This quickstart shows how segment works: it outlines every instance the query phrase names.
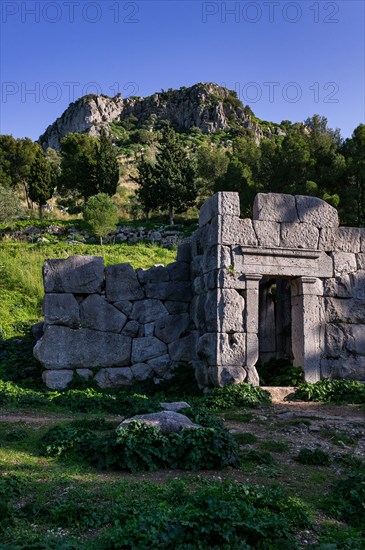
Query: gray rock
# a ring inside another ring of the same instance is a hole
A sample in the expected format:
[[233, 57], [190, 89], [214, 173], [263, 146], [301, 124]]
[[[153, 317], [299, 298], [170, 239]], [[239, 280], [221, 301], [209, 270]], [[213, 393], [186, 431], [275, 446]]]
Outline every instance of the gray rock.
[[208, 371], [209, 375], [210, 381], [214, 386], [219, 387], [223, 387], [230, 384], [238, 384], [244, 382], [246, 378], [246, 371], [243, 367], [237, 366], [226, 366], [224, 367], [210, 367]]
[[77, 301], [72, 294], [68, 293], [62, 294], [57, 294], [53, 293], [51, 294], [45, 294], [43, 302], [43, 311], [46, 324], [55, 324], [78, 328], [80, 324], [79, 306]]
[[37, 341], [43, 336], [44, 332], [45, 325], [44, 322], [40, 322], [35, 324], [31, 327], [31, 334], [33, 338]]
[[127, 317], [123, 313], [106, 301], [104, 297], [95, 294], [87, 297], [80, 305], [80, 317], [82, 325], [87, 328], [100, 331], [113, 332], [120, 333], [126, 323]]
[[148, 336], [154, 336], [155, 327], [155, 323], [151, 322], [152, 323], [146, 323], [144, 326], [144, 332], [143, 336], [147, 337]]
[[182, 414], [172, 411], [163, 411], [161, 412], [141, 415], [137, 415], [125, 420], [119, 425], [118, 429], [128, 426], [132, 422], [136, 420], [159, 429], [162, 434], [167, 434], [180, 431], [180, 429], [196, 429], [201, 428], [201, 426], [192, 422], [189, 418]]
[[131, 368], [127, 367], [123, 367], [121, 368], [103, 368], [99, 370], [94, 379], [101, 388], [115, 388], [130, 385], [133, 379], [133, 374]]
[[292, 223], [296, 223], [300, 220], [298, 218], [295, 199], [293, 195], [273, 193], [258, 193], [255, 198], [253, 208], [253, 220]]
[[108, 266], [105, 270], [106, 278], [106, 297], [109, 302], [117, 302], [127, 300], [140, 300], [144, 298], [144, 293], [139, 282], [136, 274], [132, 267], [128, 262], [123, 264], [120, 264]]
[[155, 336], [164, 342], [168, 344], [181, 337], [187, 330], [189, 326], [190, 320], [190, 316], [186, 313], [184, 314], [168, 315], [156, 321], [155, 328]]
[[134, 338], [132, 345], [132, 363], [144, 362], [159, 356], [166, 354], [167, 348], [165, 344], [158, 339], [154, 337], [143, 337], [141, 338]]
[[185, 262], [175, 262], [170, 264], [166, 267], [171, 281], [190, 281], [190, 264]]
[[191, 244], [188, 242], [179, 245], [177, 255], [177, 261], [180, 262], [185, 262], [190, 263], [192, 258], [191, 257]]
[[58, 389], [65, 389], [71, 381], [75, 373], [71, 370], [47, 370], [42, 373], [42, 378], [45, 384], [48, 388], [57, 390]]
[[229, 216], [240, 216], [240, 205], [238, 193], [228, 192], [219, 192], [212, 196], [211, 198], [204, 202], [200, 209], [199, 218], [199, 226], [203, 226], [210, 222], [217, 214]]
[[128, 300], [121, 300], [123, 301], [114, 302], [114, 307], [115, 307], [125, 315], [128, 317], [130, 314], [132, 310], [133, 304]]
[[138, 381], [143, 381], [148, 379], [152, 377], [153, 375], [153, 370], [151, 366], [145, 363], [138, 363], [133, 365], [132, 365], [131, 369], [133, 374], [134, 379]]
[[129, 318], [137, 320], [143, 324], [158, 320], [159, 319], [168, 315], [168, 312], [160, 300], [154, 299], [147, 299], [142, 301], [136, 302], [133, 306], [133, 308]]
[[161, 402], [160, 405], [164, 410], [177, 412], [182, 409], [191, 408], [189, 404], [183, 401], [178, 401], [180, 402]]
[[168, 347], [169, 354], [172, 360], [177, 362], [181, 361], [184, 362], [188, 362], [196, 358], [197, 335], [193, 333], [169, 344]]
[[307, 223], [292, 223], [294, 224], [281, 223], [281, 246], [285, 248], [295, 248], [316, 249], [318, 248], [319, 234], [318, 228]]
[[197, 353], [199, 358], [205, 360], [209, 366], [217, 366], [217, 333], [205, 333], [199, 338], [198, 342]]
[[156, 283], [152, 283], [146, 284], [145, 288], [146, 296], [152, 299], [181, 301], [182, 302], [188, 302], [191, 300], [192, 294], [191, 286], [190, 282], [186, 282], [174, 281], [175, 282]]
[[[176, 314], [187, 313], [189, 310], [189, 303], [183, 302], [170, 301], [166, 301], [164, 304], [165, 308], [167, 309], [168, 313], [172, 315]], [[365, 266], [365, 261], [364, 264]]]
[[253, 223], [253, 227], [257, 237], [258, 241], [258, 245], [264, 247], [276, 247], [280, 246], [280, 224], [276, 222], [264, 221], [255, 220]]
[[43, 272], [44, 288], [46, 293], [72, 293], [87, 294], [100, 292], [104, 277], [104, 265], [103, 258], [88, 256], [71, 256], [66, 259], [56, 259], [46, 260], [43, 267]]
[[123, 329], [121, 334], [122, 334], [129, 337], [134, 338], [139, 334], [140, 326], [140, 325], [137, 321], [133, 320], [127, 323]]
[[164, 282], [169, 281], [169, 275], [168, 271], [166, 267], [162, 265], [157, 265], [147, 269], [138, 268], [136, 272], [139, 280], [141, 284]]
[[47, 369], [70, 369], [92, 367], [124, 366], [130, 363], [131, 339], [120, 334], [104, 332], [100, 332], [88, 329], [80, 329], [76, 330], [61, 326], [51, 325], [46, 328], [44, 336], [39, 340], [34, 348], [34, 355], [42, 364]]
[[301, 222], [311, 224], [319, 228], [334, 227], [338, 227], [339, 223], [338, 214], [336, 209], [326, 202], [320, 199], [315, 197], [296, 195], [295, 197], [299, 220]]
[[163, 378], [169, 370], [171, 366], [171, 360], [169, 355], [167, 354], [160, 356], [155, 358], [148, 361], [148, 365], [153, 369], [155, 373], [159, 378]]

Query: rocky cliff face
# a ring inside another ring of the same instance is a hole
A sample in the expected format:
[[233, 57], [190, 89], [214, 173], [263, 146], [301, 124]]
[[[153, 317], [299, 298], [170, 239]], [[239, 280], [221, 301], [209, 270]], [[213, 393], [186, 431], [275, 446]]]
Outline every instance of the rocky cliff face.
[[189, 88], [182, 87], [178, 90], [170, 90], [152, 95], [144, 98], [134, 97], [123, 99], [119, 96], [113, 98], [103, 95], [99, 96], [95, 95], [85, 96], [69, 106], [59, 119], [50, 125], [39, 140], [44, 149], [50, 147], [58, 149], [61, 139], [69, 133], [74, 132], [86, 132], [92, 135], [99, 135], [101, 126], [106, 126], [111, 122], [125, 120], [132, 116], [137, 117], [139, 125], [153, 125], [156, 121], [167, 120], [176, 128], [187, 130], [196, 127], [206, 134], [235, 127], [250, 128], [260, 139], [262, 132], [261, 127], [251, 120], [251, 111], [245, 108], [232, 91], [214, 84], [197, 84]]

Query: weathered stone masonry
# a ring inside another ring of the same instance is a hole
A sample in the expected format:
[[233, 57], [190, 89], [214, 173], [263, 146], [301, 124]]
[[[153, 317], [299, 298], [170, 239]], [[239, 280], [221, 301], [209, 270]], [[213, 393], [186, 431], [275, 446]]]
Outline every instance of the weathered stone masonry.
[[166, 267], [156, 266], [147, 270], [133, 270], [129, 263], [105, 267], [101, 258], [75, 256], [64, 260], [47, 260], [44, 266], [45, 297], [44, 302], [45, 334], [37, 343], [34, 352], [45, 368], [44, 381], [50, 387], [66, 387], [76, 373], [87, 378], [94, 377], [101, 387], [118, 386], [149, 378], [158, 380], [169, 376], [177, 364], [192, 363], [200, 386], [217, 386], [244, 381], [259, 384], [255, 365], [271, 358], [285, 358], [304, 368], [306, 380], [313, 381], [328, 377], [365, 380], [365, 229], [339, 227], [337, 210], [318, 198], [275, 194], [260, 194], [255, 198], [253, 220], [241, 219], [238, 193], [218, 193], [204, 203], [200, 211], [199, 228], [192, 236], [191, 243], [180, 245], [176, 262]]

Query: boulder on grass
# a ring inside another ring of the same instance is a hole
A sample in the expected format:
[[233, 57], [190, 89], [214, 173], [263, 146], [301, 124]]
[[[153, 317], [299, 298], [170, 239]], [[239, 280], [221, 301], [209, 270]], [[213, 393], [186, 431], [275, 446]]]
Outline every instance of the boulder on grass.
[[136, 420], [157, 428], [164, 434], [168, 434], [173, 432], [177, 432], [181, 429], [196, 429], [201, 428], [201, 426], [192, 422], [189, 418], [182, 414], [172, 411], [162, 411], [162, 412], [137, 415], [123, 421], [118, 427], [126, 427], [132, 422]]

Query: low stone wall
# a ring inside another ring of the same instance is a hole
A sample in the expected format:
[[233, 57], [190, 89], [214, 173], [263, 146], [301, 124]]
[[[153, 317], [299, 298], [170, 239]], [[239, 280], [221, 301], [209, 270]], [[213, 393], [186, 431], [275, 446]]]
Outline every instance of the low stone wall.
[[104, 268], [102, 258], [72, 257], [66, 260], [48, 260], [44, 267], [45, 298], [44, 303], [45, 333], [35, 348], [35, 354], [45, 368], [44, 381], [50, 387], [65, 387], [76, 373], [85, 377], [94, 377], [101, 387], [118, 386], [149, 378], [157, 380], [170, 376], [173, 368], [180, 363], [193, 365], [199, 385], [203, 387], [243, 382], [259, 384], [256, 365], [269, 357], [284, 358], [303, 368], [306, 380], [313, 382], [327, 377], [365, 380], [365, 228], [339, 227], [337, 211], [319, 198], [276, 194], [258, 194], [255, 199], [253, 219], [241, 219], [238, 193], [217, 193], [202, 205], [198, 230], [192, 235], [190, 243], [179, 245], [177, 261], [166, 267], [156, 266], [148, 270], [133, 270], [129, 263]]
[[98, 257], [73, 256], [65, 260], [46, 260], [43, 271], [45, 294], [43, 307], [45, 328], [44, 334], [35, 346], [34, 353], [45, 368], [43, 379], [49, 388], [65, 388], [76, 374], [86, 378], [94, 378], [101, 387], [116, 387], [151, 378], [159, 380], [170, 376], [172, 370], [181, 362], [190, 362], [194, 345], [192, 340], [189, 307], [192, 296], [190, 278], [190, 249], [188, 244], [180, 248], [177, 261], [166, 267], [156, 266], [146, 270], [140, 269], [134, 270], [129, 263], [104, 267], [103, 259]]

